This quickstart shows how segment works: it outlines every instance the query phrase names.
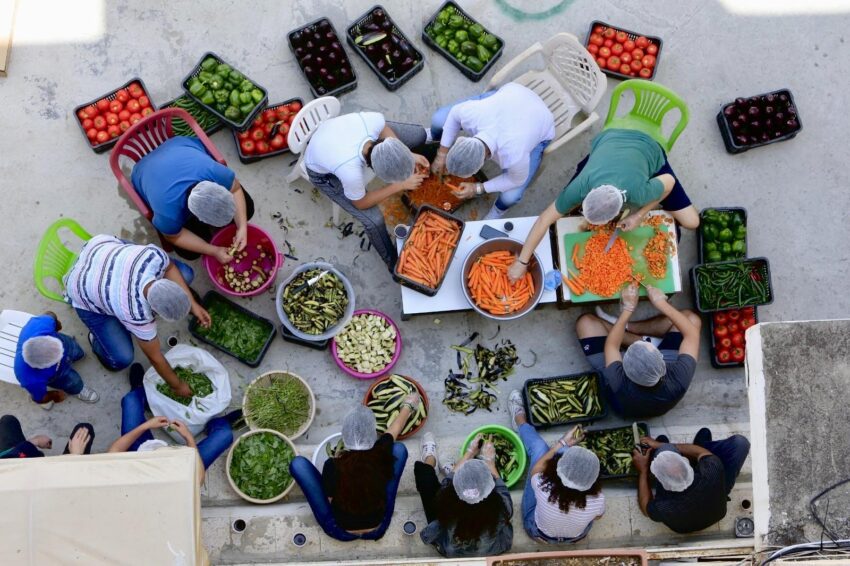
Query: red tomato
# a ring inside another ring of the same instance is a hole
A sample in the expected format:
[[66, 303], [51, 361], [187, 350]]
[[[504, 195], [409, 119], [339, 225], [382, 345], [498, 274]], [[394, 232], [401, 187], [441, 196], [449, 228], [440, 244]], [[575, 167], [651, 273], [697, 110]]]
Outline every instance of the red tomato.
[[240, 148], [243, 154], [253, 154], [255, 151], [255, 144], [253, 140], [247, 139], [243, 139], [240, 144]]
[[289, 111], [293, 113], [296, 113], [301, 110], [302, 106], [301, 102], [296, 101], [289, 104]]
[[600, 25], [598, 25], [594, 27], [593, 32], [595, 34], [600, 34], [604, 33], [605, 27]]
[[607, 65], [609, 70], [617, 71], [620, 69], [621, 63], [620, 59], [617, 55], [613, 55], [607, 60]]
[[640, 60], [638, 59], [633, 59], [630, 65], [633, 72], [639, 72], [642, 68], [642, 64]]
[[137, 83], [132, 83], [128, 88], [129, 94], [134, 98], [138, 98], [144, 95], [144, 91], [141, 86]]
[[724, 312], [716, 312], [713, 316], [715, 324], [720, 325], [725, 325], [728, 321], [728, 317], [727, 312]]
[[108, 133], [106, 131], [102, 130], [97, 133], [96, 140], [98, 143], [102, 143], [108, 141], [110, 137]]
[[[620, 56], [622, 63], [626, 64], [630, 66], [631, 61], [633, 60], [631, 54], [627, 52], [623, 52]], [[628, 70], [631, 71], [631, 68]]]
[[95, 141], [97, 137], [98, 133], [98, 130], [92, 127], [92, 128], [87, 129], [86, 134], [86, 135], [90, 140]]
[[107, 128], [107, 132], [108, 134], [111, 138], [115, 138], [119, 136], [121, 132], [120, 128], [117, 124], [115, 125], [111, 125]]
[[153, 109], [149, 107], [146, 107], [141, 109], [141, 115], [144, 116], [142, 117], [147, 116], [153, 113]]
[[275, 122], [277, 119], [277, 112], [273, 109], [267, 109], [261, 113], [265, 122]]
[[729, 332], [727, 326], [723, 325], [717, 325], [714, 330], [714, 335], [718, 340], [728, 336]]
[[250, 139], [251, 134], [250, 130], [247, 130], [243, 131], [237, 132], [237, 137], [240, 141]]
[[262, 126], [257, 126], [251, 130], [251, 138], [257, 142], [264, 140], [266, 136], [266, 132], [264, 130]]
[[639, 72], [639, 76], [643, 78], [647, 78], [647, 79], [652, 77], [652, 70], [648, 68], [644, 67], [645, 68], [641, 68]]
[[587, 47], [588, 52], [595, 56], [598, 52], [599, 48], [596, 44], [591, 44], [587, 46]]
[[128, 101], [126, 106], [127, 110], [131, 112], [131, 113], [138, 112], [139, 112], [141, 107], [139, 101], [133, 99]]
[[598, 52], [599, 57], [606, 58], [606, 59], [611, 56], [611, 51], [609, 47], [604, 46], [599, 48], [599, 54]]
[[645, 55], [642, 59], [642, 65], [645, 67], [650, 68], [654, 67], [656, 61], [656, 57], [652, 55]]
[[[289, 123], [284, 123], [286, 124], [281, 124], [279, 128], [279, 134], [285, 136], [289, 133], [290, 127]], [[291, 123], [291, 119], [289, 122]]]
[[627, 75], [631, 73], [631, 68], [629, 64], [623, 63], [622, 63], [620, 67], [619, 72], [622, 74], [627, 74]]
[[128, 128], [129, 130], [130, 125], [129, 121], [125, 120], [123, 120], [119, 123], [119, 127], [121, 132], [125, 132]]
[[616, 43], [611, 46], [611, 52], [615, 55], [619, 55], [623, 53], [624, 49], [623, 50], [623, 45], [619, 43]]
[[104, 116], [96, 116], [93, 120], [93, 126], [99, 130], [103, 130], [106, 128], [107, 124], [106, 120]]
[[720, 350], [718, 351], [717, 352], [717, 360], [721, 363], [729, 363], [730, 361], [731, 355], [729, 351], [730, 350]]
[[612, 39], [606, 39], [603, 41], [603, 45], [610, 48], [614, 43], [614, 40]]
[[733, 343], [732, 339], [727, 336], [719, 340], [718, 344], [717, 349], [728, 349], [732, 347]]
[[739, 363], [744, 361], [745, 357], [745, 350], [740, 347], [736, 347], [731, 350], [731, 357], [732, 361]]
[[596, 60], [600, 68], [605, 69], [603, 68], [607, 68], [607, 59], [603, 57], [597, 57], [597, 59]]
[[122, 90], [117, 91], [115, 95], [115, 99], [123, 104], [129, 100], [130, 96], [125, 89], [120, 89]]
[[150, 106], [150, 102], [148, 97], [143, 95], [143, 96], [139, 97], [138, 100], [139, 105], [143, 108], [146, 108]]
[[746, 330], [748, 328], [752, 326], [756, 323], [754, 319], [749, 317], [746, 317], [741, 319], [739, 324], [740, 324], [742, 330]]
[[639, 48], [636, 48], [631, 52], [633, 59], [637, 60], [641, 60], [645, 54], [643, 50]]
[[646, 53], [652, 55], [656, 55], [658, 51], [658, 46], [652, 43], [646, 47]]
[[649, 39], [644, 36], [640, 36], [635, 39], [635, 43], [638, 48], [644, 49], [650, 44]]
[[78, 111], [77, 115], [80, 121], [82, 121], [90, 118], [90, 117], [88, 109], [85, 108]]
[[290, 111], [288, 110], [288, 106], [278, 107], [275, 111], [276, 115], [276, 120], [286, 120], [290, 115]]
[[110, 102], [109, 108], [110, 112], [117, 114], [118, 112], [122, 111], [124, 107], [123, 103], [117, 100], [112, 100], [114, 101]]
[[606, 28], [602, 35], [606, 39], [614, 39], [616, 35], [616, 31], [612, 28]]
[[137, 113], [132, 113], [129, 120], [131, 124], [131, 125], [136, 123], [137, 122], [142, 118], [141, 114]]
[[630, 40], [626, 40], [623, 44], [624, 50], [626, 52], [630, 52], [634, 50], [636, 46], [634, 41]]
[[279, 133], [270, 139], [269, 144], [273, 150], [282, 149], [286, 144], [286, 140], [282, 134]]
[[115, 125], [116, 124], [120, 121], [116, 113], [108, 112], [106, 115], [106, 120], [107, 124], [111, 125]]
[[259, 114], [254, 120], [252, 124], [254, 127], [261, 126], [263, 125], [263, 121], [262, 114]]
[[89, 118], [87, 118], [82, 121], [82, 127], [86, 130], [87, 130], [93, 127], [93, 120]]
[[106, 99], [102, 99], [98, 101], [97, 100], [96, 106], [99, 111], [104, 112], [108, 110], [109, 109], [110, 101]]
[[262, 154], [270, 153], [268, 152], [271, 150], [267, 141], [261, 140], [262, 141], [257, 141], [255, 145], [257, 153]]
[[737, 333], [733, 335], [732, 334], [731, 342], [736, 346], [743, 346], [745, 343], [745, 338], [742, 333]]
[[619, 43], [621, 44], [628, 40], [628, 35], [623, 31], [617, 31], [615, 34], [615, 40]]
[[741, 318], [741, 314], [740, 311], [736, 310], [731, 310], [727, 313], [729, 320], [733, 321], [737, 321]]
[[599, 34], [594, 33], [590, 35], [589, 40], [589, 44], [599, 46], [603, 45], [603, 41], [604, 41], [601, 35]]
[[131, 112], [125, 109], [121, 110], [118, 114], [119, 119], [122, 121], [126, 121], [130, 120]]
[[727, 328], [730, 334], [732, 334], [740, 332], [740, 325], [736, 322], [730, 322], [727, 326]]
[[746, 307], [740, 310], [740, 311], [743, 316], [747, 317], [754, 318], [755, 314], [755, 308], [753, 307]]

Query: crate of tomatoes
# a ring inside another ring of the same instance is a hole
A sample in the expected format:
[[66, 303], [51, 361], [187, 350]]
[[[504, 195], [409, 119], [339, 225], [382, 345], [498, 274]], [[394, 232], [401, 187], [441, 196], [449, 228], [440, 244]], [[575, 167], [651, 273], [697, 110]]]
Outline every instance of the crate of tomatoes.
[[156, 108], [151, 100], [142, 80], [138, 78], [134, 78], [121, 87], [97, 99], [79, 106], [75, 110], [76, 118], [83, 134], [87, 139], [92, 149], [97, 153], [102, 153], [110, 149], [117, 141], [121, 134], [143, 117], [154, 112]]
[[282, 154], [289, 151], [287, 140], [290, 127], [295, 117], [302, 108], [303, 102], [301, 98], [294, 98], [281, 103], [270, 106], [256, 116], [249, 129], [242, 132], [232, 131], [241, 163], [251, 163], [269, 157]]
[[745, 336], [746, 330], [758, 322], [756, 307], [746, 307], [741, 309], [734, 309], [715, 312], [710, 314], [710, 322], [709, 326], [711, 337], [711, 363], [714, 368], [721, 368], [740, 367], [744, 365], [746, 341]]
[[623, 79], [638, 77], [648, 80], [652, 80], [656, 73], [657, 61], [660, 56], [663, 42], [659, 37], [643, 35], [599, 21], [593, 21], [590, 27], [585, 45], [587, 49], [595, 58], [601, 70], [608, 75]]

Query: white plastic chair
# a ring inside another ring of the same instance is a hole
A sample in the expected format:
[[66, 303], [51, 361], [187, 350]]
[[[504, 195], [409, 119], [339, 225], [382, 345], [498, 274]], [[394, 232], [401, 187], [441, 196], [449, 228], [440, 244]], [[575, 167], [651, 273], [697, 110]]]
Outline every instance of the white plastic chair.
[[10, 310], [3, 310], [0, 314], [0, 380], [9, 383], [17, 385], [19, 384], [14, 372], [14, 362], [20, 334], [23, 327], [34, 316], [25, 312]]
[[[309, 180], [304, 162], [304, 151], [310, 138], [321, 123], [339, 115], [342, 106], [336, 97], [328, 96], [313, 100], [304, 105], [293, 120], [287, 139], [289, 150], [295, 154], [300, 154], [298, 161], [286, 179], [289, 184], [300, 178]], [[341, 210], [334, 201], [332, 211], [334, 225], [338, 224]]]
[[[523, 85], [535, 92], [545, 102], [555, 118], [556, 136], [543, 153], [551, 153], [586, 130], [600, 118], [594, 111], [606, 90], [606, 78], [591, 55], [573, 34], [562, 32], [551, 37], [544, 43], [537, 42], [498, 71], [492, 78], [488, 86], [489, 91], [510, 81]], [[538, 54], [542, 55], [546, 64], [545, 69], [528, 71], [516, 78], [511, 79], [512, 75], [523, 62]], [[581, 113], [585, 118], [573, 128], [574, 118]]]

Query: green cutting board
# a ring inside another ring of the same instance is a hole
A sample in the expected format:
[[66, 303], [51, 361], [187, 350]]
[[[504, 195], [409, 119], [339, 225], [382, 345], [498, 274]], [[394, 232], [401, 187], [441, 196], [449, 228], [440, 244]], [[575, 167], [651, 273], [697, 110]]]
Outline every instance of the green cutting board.
[[[642, 253], [645, 246], [654, 234], [654, 228], [650, 226], [640, 226], [634, 230], [620, 233], [618, 237], [634, 248], [630, 253], [635, 261], [633, 271], [644, 275], [644, 283], [654, 286], [668, 294], [676, 291], [674, 272], [672, 261], [668, 257], [668, 266], [665, 278], [657, 279], [651, 276]], [[593, 233], [587, 231], [575, 233], [567, 233], [563, 235], [563, 247], [564, 255], [561, 259], [561, 265], [569, 266], [573, 271], [578, 272], [578, 268], [572, 263], [571, 256], [574, 245], [579, 243], [579, 250], [578, 257], [583, 257], [585, 246]], [[603, 297], [586, 291], [581, 295], [570, 295], [572, 303], [579, 303], [594, 302], [619, 299], [620, 291], [610, 297]], [[669, 233], [668, 226], [665, 222], [660, 227], [662, 231]], [[639, 290], [641, 296], [646, 296], [646, 290], [642, 285]]]

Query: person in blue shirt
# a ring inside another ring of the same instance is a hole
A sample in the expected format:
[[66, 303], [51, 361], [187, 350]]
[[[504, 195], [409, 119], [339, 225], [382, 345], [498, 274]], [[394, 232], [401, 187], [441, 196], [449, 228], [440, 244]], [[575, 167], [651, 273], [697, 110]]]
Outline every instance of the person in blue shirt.
[[237, 228], [233, 243], [237, 251], [243, 250], [247, 243], [247, 223], [254, 213], [254, 202], [241, 185], [232, 169], [219, 163], [208, 154], [202, 142], [196, 138], [179, 136], [168, 140], [137, 162], [132, 171], [131, 180], [135, 189], [153, 213], [152, 223], [158, 232], [175, 247], [179, 256], [192, 260], [204, 255], [214, 256], [223, 265], [233, 260], [226, 247], [214, 246], [208, 243], [217, 229], [234, 222]]
[[[34, 317], [28, 321], [21, 331], [15, 356], [14, 369], [15, 375], [22, 387], [28, 391], [33, 401], [39, 404], [43, 409], [49, 410], [55, 402], [61, 402], [66, 398], [66, 394], [75, 395], [84, 402], [93, 403], [98, 401], [100, 395], [91, 388], [85, 385], [80, 375], [73, 369], [72, 364], [85, 356], [84, 352], [74, 338], [60, 332], [62, 326], [56, 315], [50, 311], [43, 315]], [[54, 390], [48, 392], [48, 387]]]

